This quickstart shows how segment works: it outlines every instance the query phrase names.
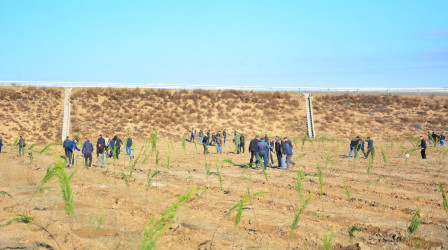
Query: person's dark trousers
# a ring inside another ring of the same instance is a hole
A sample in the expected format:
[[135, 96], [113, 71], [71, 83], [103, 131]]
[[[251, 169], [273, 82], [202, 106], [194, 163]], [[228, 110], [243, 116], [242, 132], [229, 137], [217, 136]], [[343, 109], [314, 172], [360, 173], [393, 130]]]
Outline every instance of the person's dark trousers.
[[244, 144], [240, 144], [239, 146], [239, 150], [237, 151], [244, 153], [245, 153], [245, 146], [244, 148], [245, 145]]
[[68, 148], [64, 148], [65, 152], [65, 155], [68, 159], [69, 156], [69, 152], [68, 154], [69, 150]]
[[74, 155], [73, 151], [68, 150], [68, 151], [69, 167], [74, 166]]
[[204, 153], [204, 154], [208, 154], [208, 149], [206, 143], [203, 143]]
[[121, 148], [117, 148], [116, 151], [116, 159], [119, 159], [120, 149]]
[[2, 146], [0, 146], [0, 154], [1, 152]]
[[281, 155], [277, 155], [278, 164], [278, 168], [281, 168], [282, 166], [282, 155], [280, 154]]
[[422, 159], [426, 159], [426, 151], [425, 153], [426, 149], [421, 149], [421, 153]]
[[[89, 168], [91, 167], [92, 159], [92, 153], [86, 153], [84, 154], [85, 160], [85, 165], [89, 167]], [[88, 161], [88, 165], [87, 163]]]
[[259, 163], [258, 159], [259, 155], [259, 152], [255, 152], [251, 151], [251, 154], [250, 165], [252, 165], [254, 157], [255, 159], [256, 167], [258, 167], [258, 163]]
[[366, 159], [367, 157], [368, 159], [369, 154], [372, 152], [372, 148], [368, 148], [367, 152], [364, 154]]
[[263, 161], [264, 169], [266, 170], [268, 163], [268, 152], [266, 151], [260, 151], [259, 154], [260, 158], [264, 160]]

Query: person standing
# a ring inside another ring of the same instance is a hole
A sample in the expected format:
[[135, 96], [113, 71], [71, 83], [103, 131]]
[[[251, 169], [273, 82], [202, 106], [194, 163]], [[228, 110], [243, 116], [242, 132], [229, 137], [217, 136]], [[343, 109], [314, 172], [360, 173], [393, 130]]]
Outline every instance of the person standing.
[[433, 130], [432, 135], [432, 140], [434, 147], [437, 146], [438, 140], [438, 136]]
[[204, 134], [202, 130], [200, 130], [198, 134], [199, 135], [200, 143], [204, 142], [203, 141]]
[[123, 144], [122, 140], [117, 136], [115, 134], [114, 139], [114, 149], [116, 152], [116, 159], [119, 159], [120, 149]]
[[245, 137], [243, 133], [241, 133], [239, 140], [239, 147], [238, 151], [242, 153], [245, 153]]
[[97, 146], [96, 144], [98, 159], [97, 167], [101, 167], [101, 161], [105, 162], [104, 163], [104, 167], [106, 167], [107, 151], [106, 142], [107, 136], [104, 138], [102, 138], [102, 135], [100, 135], [97, 141]]
[[85, 159], [85, 163], [86, 167], [90, 168], [92, 163], [92, 158], [93, 146], [91, 142], [86, 137], [86, 142], [84, 144], [82, 148], [82, 154]]
[[257, 143], [257, 147], [259, 154], [259, 156], [262, 160], [263, 158], [263, 164], [265, 171], [269, 163], [268, 162], [268, 153], [270, 146], [265, 142], [265, 138], [264, 137]]
[[354, 155], [356, 159], [357, 153], [357, 152], [359, 144], [359, 139], [360, 139], [358, 135], [356, 138], [356, 139], [351, 141], [350, 146], [350, 151], [348, 157], [349, 159], [351, 156], [352, 152], [354, 152]]
[[113, 156], [113, 155], [115, 148], [115, 137], [114, 137], [110, 140], [109, 145], [110, 151], [109, 158], [112, 158]]
[[208, 130], [206, 134], [207, 136], [207, 145], [211, 144], [210, 143], [210, 130]]
[[249, 151], [251, 154], [250, 162], [250, 166], [252, 166], [253, 162], [254, 157], [255, 158], [256, 168], [258, 168], [258, 163], [259, 163], [258, 159], [259, 155], [258, 147], [259, 137], [257, 134], [256, 137], [252, 140], [250, 142], [249, 147]]
[[439, 137], [440, 145], [441, 146], [445, 146], [445, 137], [442, 133]]
[[235, 131], [234, 134], [233, 143], [234, 141], [235, 147], [237, 152], [235, 153], [239, 154], [240, 153], [239, 146], [239, 135], [237, 131]]
[[374, 155], [373, 148], [373, 142], [371, 138], [370, 137], [366, 137], [368, 138], [364, 141], [367, 142], [367, 152], [364, 154], [366, 159], [367, 157], [368, 159], [369, 154], [372, 153], [372, 157]]
[[190, 138], [190, 142], [194, 142], [196, 130], [195, 132], [194, 128], [192, 128], [190, 132], [191, 132]]
[[216, 138], [216, 143], [217, 153], [222, 154], [222, 142], [223, 144], [222, 140], [218, 134]]
[[295, 165], [295, 162], [292, 161], [292, 157], [293, 153], [292, 150], [293, 148], [292, 143], [289, 139], [288, 137], [284, 137], [285, 144], [286, 148], [286, 168], [290, 168], [289, 167], [290, 164]]
[[424, 140], [422, 135], [421, 138], [420, 136], [421, 141], [419, 146], [421, 150], [421, 153], [422, 159], [426, 159], [426, 152], [425, 152], [427, 147], [425, 139]]
[[430, 132], [428, 130], [428, 141], [429, 145], [432, 145], [432, 136]]
[[2, 137], [0, 137], [0, 154], [2, 149], [3, 144], [2, 141]]
[[208, 142], [209, 139], [207, 135], [205, 136], [204, 137], [202, 142], [204, 150], [204, 155], [208, 154], [208, 150], [207, 146]]
[[109, 144], [110, 142], [108, 136], [107, 138], [107, 134], [104, 139], [104, 142], [106, 153], [108, 148], [109, 148]]
[[63, 147], [65, 152], [65, 155], [68, 159], [68, 146], [70, 142], [69, 137], [70, 136], [66, 136], [66, 138], [63, 143]]
[[277, 157], [278, 163], [278, 168], [286, 169], [286, 146], [279, 136], [276, 136], [275, 149]]
[[105, 142], [105, 138], [102, 137], [102, 134], [100, 134], [96, 144], [97, 150], [97, 158], [98, 158], [100, 153], [99, 153], [98, 149], [98, 145], [103, 145], [104, 147], [106, 143]]
[[74, 140], [70, 142], [68, 147], [69, 159], [69, 163], [68, 168], [73, 167], [74, 165], [74, 150], [76, 150], [80, 151], [76, 144], [78, 143], [77, 139], [74, 139]]
[[224, 129], [223, 132], [223, 140], [224, 146], [225, 146], [227, 134], [226, 131], [226, 129]]
[[26, 145], [25, 141], [22, 137], [21, 135], [20, 138], [17, 144], [19, 147], [19, 156], [24, 156], [24, 148]]
[[129, 137], [127, 138], [126, 147], [126, 152], [128, 156], [131, 156], [132, 150], [132, 146], [133, 142], [131, 138]]

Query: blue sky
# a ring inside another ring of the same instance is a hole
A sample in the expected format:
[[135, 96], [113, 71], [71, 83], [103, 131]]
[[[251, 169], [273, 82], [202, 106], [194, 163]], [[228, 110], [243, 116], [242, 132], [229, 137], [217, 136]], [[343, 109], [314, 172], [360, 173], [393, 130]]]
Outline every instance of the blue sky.
[[123, 82], [143, 82], [169, 84], [220, 84], [254, 86], [383, 87], [448, 87], [448, 1], [269, 1], [90, 1], [0, 0], [0, 80], [80, 81]]

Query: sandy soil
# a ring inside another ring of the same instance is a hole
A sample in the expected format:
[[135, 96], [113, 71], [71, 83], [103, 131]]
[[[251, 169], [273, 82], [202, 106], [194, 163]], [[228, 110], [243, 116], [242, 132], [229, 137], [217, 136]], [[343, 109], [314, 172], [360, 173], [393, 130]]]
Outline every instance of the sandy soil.
[[[187, 153], [183, 151], [180, 141], [175, 141], [169, 169], [155, 166], [155, 154], [143, 165], [138, 162], [127, 187], [120, 173], [130, 174], [129, 158], [123, 156], [116, 162], [109, 160], [107, 168], [85, 169], [78, 151], [76, 164], [78, 169], [71, 182], [74, 196], [75, 216], [66, 216], [60, 189], [55, 178], [47, 186], [52, 187], [37, 193], [41, 180], [55, 158], [47, 152], [41, 155], [35, 154], [32, 162], [26, 157], [20, 158], [10, 153], [10, 147], [4, 147], [0, 159], [0, 190], [12, 195], [0, 195], [0, 223], [4, 224], [15, 216], [11, 211], [25, 214], [34, 218], [34, 224], [15, 223], [0, 227], [0, 249], [36, 248], [58, 248], [58, 244], [64, 249], [136, 249], [140, 244], [145, 226], [153, 213], [157, 217], [181, 195], [194, 185], [209, 188], [199, 201], [191, 201], [179, 209], [174, 224], [158, 240], [157, 249], [251, 249], [310, 249], [323, 248], [323, 237], [334, 232], [332, 246], [336, 249], [405, 249], [419, 245], [423, 248], [446, 248], [448, 244], [448, 213], [443, 209], [441, 193], [437, 185], [442, 182], [448, 190], [447, 148], [428, 149], [428, 159], [424, 161], [419, 158], [419, 150], [411, 154], [407, 166], [401, 147], [411, 148], [410, 142], [384, 141], [376, 142], [377, 151], [371, 173], [367, 173], [368, 160], [361, 158], [346, 158], [349, 150], [347, 139], [306, 141], [303, 151], [300, 144], [294, 151], [293, 160], [305, 151], [305, 157], [295, 160], [296, 165], [289, 170], [268, 168], [268, 182], [261, 170], [248, 169], [243, 166], [249, 162], [250, 154], [233, 154], [233, 144], [227, 144], [221, 156], [211, 147], [209, 156], [202, 155], [202, 147], [187, 143]], [[303, 169], [305, 174], [304, 185], [305, 197], [312, 192], [312, 198], [291, 238], [289, 234], [294, 215], [301, 207], [295, 184], [298, 169]], [[265, 195], [255, 197], [243, 211], [240, 226], [234, 227], [235, 212], [225, 218], [226, 212], [239, 201], [249, 187], [250, 192], [267, 191]], [[421, 209], [421, 223], [414, 237], [407, 237], [407, 226], [417, 208]], [[162, 138], [158, 144], [161, 165], [166, 163], [169, 142]], [[207, 177], [204, 163], [212, 163], [211, 171], [216, 172], [216, 162], [220, 169], [224, 188], [220, 189], [218, 177], [215, 173]], [[149, 191], [145, 190], [148, 172], [157, 169], [163, 172], [154, 179]], [[323, 194], [319, 195], [319, 179], [317, 175], [317, 163], [323, 168]], [[351, 238], [347, 230], [356, 225], [361, 231], [355, 232], [356, 238]], [[384, 164], [379, 148], [383, 145], [389, 162]], [[344, 179], [351, 196], [351, 201], [347, 200], [342, 180]], [[105, 219], [97, 231], [96, 224], [103, 213]], [[326, 155], [332, 156], [332, 160], [325, 166]], [[60, 146], [52, 146], [58, 153], [62, 153]], [[230, 158], [236, 165], [222, 162]], [[143, 143], [137, 143], [137, 150]]]

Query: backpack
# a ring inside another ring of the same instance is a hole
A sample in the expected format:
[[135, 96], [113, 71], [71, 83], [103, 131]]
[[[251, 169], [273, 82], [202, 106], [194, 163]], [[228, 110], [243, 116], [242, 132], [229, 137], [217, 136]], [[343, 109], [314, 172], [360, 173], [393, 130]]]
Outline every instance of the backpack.
[[445, 136], [443, 135], [441, 135], [441, 140], [445, 140]]

